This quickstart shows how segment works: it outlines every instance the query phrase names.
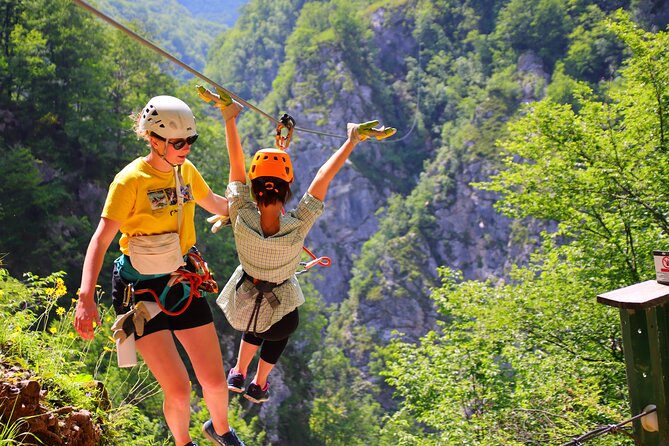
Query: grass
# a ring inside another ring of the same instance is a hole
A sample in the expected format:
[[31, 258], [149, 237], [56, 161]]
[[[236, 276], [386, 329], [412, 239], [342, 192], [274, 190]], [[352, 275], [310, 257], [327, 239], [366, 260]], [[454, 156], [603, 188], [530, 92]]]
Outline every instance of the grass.
[[[43, 278], [27, 273], [22, 280], [11, 277], [5, 269], [0, 268], [0, 316], [5, 323], [0, 332], [0, 358], [5, 366], [18, 366], [39, 382], [46, 394], [42, 404], [54, 410], [66, 406], [89, 411], [102, 430], [102, 445], [119, 445], [123, 444], [150, 445], [160, 444], [167, 439], [167, 428], [160, 428], [162, 417], [159, 387], [142, 362], [130, 370], [120, 369], [116, 366], [116, 352], [110, 329], [114, 314], [104, 305], [98, 305], [103, 326], [97, 328], [95, 340], [85, 342], [74, 332], [73, 323], [76, 302], [67, 291], [63, 281], [64, 273], [56, 273]], [[20, 444], [25, 440], [26, 420], [22, 419], [10, 424], [0, 420], [0, 445]], [[127, 428], [124, 414], [132, 413], [133, 429]], [[98, 303], [104, 294], [99, 288], [97, 297]]]

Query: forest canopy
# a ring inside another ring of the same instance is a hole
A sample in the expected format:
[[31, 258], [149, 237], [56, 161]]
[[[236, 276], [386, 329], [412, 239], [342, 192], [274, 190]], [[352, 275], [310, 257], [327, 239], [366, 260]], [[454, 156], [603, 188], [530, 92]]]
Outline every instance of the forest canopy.
[[[301, 311], [301, 326], [288, 349], [275, 386], [283, 391], [280, 403], [256, 408], [232, 401], [232, 416], [247, 445], [559, 445], [588, 430], [630, 417], [619, 319], [616, 311], [594, 302], [597, 294], [653, 278], [652, 249], [665, 249], [669, 235], [666, 173], [669, 126], [669, 9], [651, 1], [471, 0], [353, 1], [253, 0], [242, 8], [234, 27], [201, 26], [213, 45], [206, 55], [199, 44], [183, 45], [197, 23], [177, 4], [98, 1], [126, 18], [128, 26], [145, 36], [165, 36], [162, 23], [173, 29], [168, 49], [187, 54], [217, 81], [274, 114], [290, 109], [310, 127], [342, 129], [345, 122], [372, 115], [407, 130], [402, 142], [371, 146], [353, 159], [330, 220], [319, 222], [313, 242], [332, 251], [342, 268], [328, 278], [344, 283], [345, 293], [326, 302], [317, 289], [323, 276], [304, 277], [307, 302]], [[107, 320], [91, 344], [73, 338], [71, 307], [88, 241], [96, 225], [109, 183], [120, 168], [148, 150], [132, 131], [132, 114], [152, 96], [167, 93], [183, 98], [195, 111], [200, 138], [190, 156], [214, 191], [224, 191], [228, 169], [222, 125], [177, 68], [66, 0], [5, 0], [0, 59], [0, 254], [0, 313], [8, 325], [0, 331], [2, 362], [29, 368], [51, 389], [49, 404], [73, 405], [94, 412], [106, 436], [100, 444], [169, 444], [156, 386], [141, 367], [127, 372], [114, 367], [107, 285], [102, 282], [99, 296]], [[231, 233], [212, 235], [201, 212], [196, 218], [199, 244], [218, 280], [225, 281], [237, 263]], [[246, 110], [240, 122], [247, 151], [273, 137], [260, 117]], [[331, 143], [299, 134], [295, 158], [308, 167], [331, 151]], [[227, 362], [233, 356], [235, 334], [219, 313], [216, 320]], [[94, 379], [113, 390], [107, 406], [82, 389]], [[196, 391], [194, 400], [193, 439], [201, 439], [197, 424], [209, 417]], [[635, 444], [630, 437], [609, 435], [597, 440], [598, 445]], [[345, 193], [354, 194], [369, 210], [344, 200]], [[357, 228], [351, 224], [355, 210], [365, 214]], [[141, 429], [123, 421], [130, 412]]]

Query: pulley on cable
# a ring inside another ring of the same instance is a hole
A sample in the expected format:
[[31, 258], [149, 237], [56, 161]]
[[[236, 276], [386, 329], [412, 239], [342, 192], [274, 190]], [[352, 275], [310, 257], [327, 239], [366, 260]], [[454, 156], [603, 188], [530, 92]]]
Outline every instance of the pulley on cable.
[[[287, 150], [291, 142], [293, 130], [296, 124], [294, 119], [288, 114], [284, 113], [282, 117], [278, 121], [276, 130], [275, 143], [277, 148], [284, 151]], [[306, 262], [301, 262], [299, 265], [305, 268], [295, 273], [298, 275], [308, 272], [313, 266], [320, 265], [326, 267], [330, 266], [332, 262], [329, 257], [318, 257], [314, 254], [305, 246], [303, 246], [303, 251], [313, 260]], [[282, 208], [282, 214], [286, 212]]]
[[[276, 130], [275, 144], [278, 149], [286, 151], [291, 141], [293, 130], [295, 126], [295, 120], [288, 114], [284, 113], [282, 117], [279, 119]], [[285, 134], [283, 134], [283, 129], [287, 130]]]

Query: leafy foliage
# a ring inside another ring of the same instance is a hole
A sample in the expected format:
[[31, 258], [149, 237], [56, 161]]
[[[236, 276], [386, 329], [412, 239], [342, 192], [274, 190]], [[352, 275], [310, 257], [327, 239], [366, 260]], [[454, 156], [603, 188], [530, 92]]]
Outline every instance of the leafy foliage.
[[[12, 278], [5, 269], [0, 269], [0, 313], [6, 322], [0, 334], [0, 348], [3, 364], [14, 364], [30, 370], [46, 392], [46, 402], [54, 409], [69, 406], [90, 411], [101, 424], [103, 444], [111, 446], [129, 443], [146, 446], [160, 444], [163, 434], [158, 421], [162, 417], [159, 401], [152, 404], [159, 410], [150, 416], [148, 411], [139, 408], [151, 406], [150, 399], [156, 399], [156, 383], [149, 377], [145, 366], [137, 366], [130, 371], [123, 370], [116, 367], [115, 348], [109, 329], [111, 322], [100, 328], [95, 341], [85, 342], [76, 335], [73, 328], [74, 302], [68, 298], [62, 272], [43, 278], [28, 273], [24, 282]], [[6, 427], [3, 434], [8, 443], [24, 431], [18, 424], [14, 428]], [[102, 318], [107, 319], [111, 317], [103, 306]], [[124, 399], [130, 394], [132, 399]]]
[[[350, 298], [328, 308], [308, 286], [300, 331], [292, 338], [280, 367], [290, 392], [272, 425], [262, 410], [231, 402], [232, 422], [249, 445], [431, 444], [554, 444], [594, 425], [616, 421], [626, 413], [625, 387], [616, 317], [591, 299], [597, 293], [652, 276], [649, 251], [667, 240], [666, 184], [667, 34], [645, 32], [625, 16], [611, 22], [615, 9], [624, 8], [643, 26], [667, 25], [661, 10], [654, 15], [652, 1], [508, 0], [251, 1], [243, 8], [240, 20], [230, 29], [191, 17], [176, 2], [99, 0], [97, 4], [121, 17], [135, 16], [129, 27], [165, 43], [165, 48], [181, 56], [242, 97], [255, 100], [274, 116], [289, 110], [326, 129], [342, 116], [381, 115], [383, 121], [407, 124], [415, 118], [414, 133], [400, 144], [382, 144], [351, 161], [388, 199], [377, 213], [379, 230], [363, 247], [353, 269]], [[172, 66], [64, 0], [7, 0], [0, 5], [5, 14], [0, 55], [0, 169], [0, 244], [7, 270], [1, 274], [0, 312], [9, 327], [0, 331], [0, 348], [17, 362], [35, 369], [48, 384], [53, 404], [72, 404], [97, 411], [105, 426], [107, 444], [158, 444], [167, 442], [157, 389], [146, 369], [117, 370], [107, 332], [111, 317], [100, 294], [106, 324], [92, 343], [82, 343], [71, 332], [71, 310], [61, 287], [75, 288], [85, 247], [97, 220], [107, 183], [124, 164], [147, 151], [130, 130], [128, 115], [155, 94], [174, 94], [193, 106], [201, 137], [191, 157], [215, 191], [224, 190], [228, 165], [220, 120]], [[512, 218], [554, 220], [558, 231], [546, 235], [542, 251], [528, 266], [516, 268], [502, 281], [472, 282], [445, 268], [438, 282], [435, 261], [448, 266], [450, 249], [439, 227], [439, 213], [453, 204], [457, 176], [470, 166], [502, 165], [501, 173], [477, 186], [501, 197], [497, 208]], [[412, 308], [442, 320], [437, 327], [424, 327], [422, 339], [398, 338], [385, 349], [384, 329], [360, 324], [364, 311], [389, 302], [411, 302]], [[214, 236], [198, 212], [198, 244], [220, 282], [237, 266], [231, 235], [226, 231]], [[247, 113], [241, 121], [246, 147], [272, 142], [262, 117]], [[105, 381], [113, 409], [104, 411], [82, 390], [92, 378]], [[193, 419], [203, 422], [209, 414], [198, 400]], [[232, 333], [218, 311], [216, 324], [228, 339]], [[10, 278], [34, 270], [24, 282]], [[204, 50], [218, 31], [208, 59]], [[388, 384], [394, 386], [397, 398], [390, 402]], [[620, 444], [620, 438], [606, 438], [601, 444]]]
[[263, 0], [247, 3], [243, 8], [243, 13], [234, 27], [218, 36], [209, 54], [205, 73], [210, 77], [241, 97], [250, 100], [260, 100], [271, 91], [273, 81], [284, 58], [286, 40], [292, 29], [305, 0], [291, 0], [269, 1]]
[[[309, 363], [309, 368], [313, 374], [314, 381], [319, 383], [320, 391], [311, 402], [311, 410], [309, 425], [312, 435], [324, 445], [343, 445], [347, 444], [364, 445], [375, 442], [379, 432], [378, 421], [380, 414], [380, 405], [374, 398], [377, 391], [371, 383], [365, 380], [361, 371], [354, 366], [343, 350], [338, 344], [342, 337], [352, 338], [353, 333], [346, 333], [351, 318], [350, 307], [345, 306], [334, 314], [330, 321], [324, 343], [318, 351], [313, 354]], [[371, 343], [356, 346], [354, 355], [365, 355], [371, 347]], [[364, 336], [365, 327], [358, 327], [356, 337]]]
[[[391, 417], [392, 421], [408, 413], [427, 428], [425, 434], [435, 444], [501, 444], [518, 445], [555, 443], [576, 432], [589, 430], [590, 425], [616, 421], [625, 411], [625, 376], [618, 337], [619, 325], [616, 314], [592, 302], [600, 284], [584, 282], [579, 267], [570, 263], [569, 255], [555, 253], [545, 261], [542, 269], [519, 269], [511, 277], [514, 283], [499, 285], [493, 283], [463, 282], [446, 270], [442, 271], [445, 285], [432, 295], [444, 320], [440, 330], [427, 333], [417, 345], [396, 342], [387, 348], [387, 370], [383, 372], [402, 399], [402, 409]], [[396, 437], [402, 434], [392, 422], [387, 429]]]
[[651, 269], [649, 253], [666, 239], [669, 229], [666, 219], [664, 178], [667, 124], [664, 115], [667, 105], [666, 84], [667, 59], [664, 55], [668, 40], [665, 32], [654, 35], [636, 29], [627, 21], [612, 26], [632, 49], [633, 55], [622, 72], [624, 83], [601, 102], [587, 93], [579, 97], [579, 113], [574, 112], [570, 105], [559, 105], [547, 100], [531, 105], [526, 115], [511, 126], [511, 137], [501, 145], [507, 154], [506, 169], [482, 187], [503, 193], [505, 199], [497, 205], [503, 212], [516, 216], [528, 216], [559, 221], [558, 235], [566, 237], [582, 250], [585, 257], [596, 264], [600, 274], [609, 277], [612, 283], [632, 283], [646, 277]]
[[[4, 52], [0, 55], [1, 63], [11, 67], [0, 83], [0, 108], [5, 116], [0, 147], [8, 155], [2, 162], [8, 173], [0, 181], [0, 189], [8, 198], [3, 204], [0, 219], [4, 252], [9, 254], [5, 261], [8, 269], [17, 274], [29, 270], [44, 274], [63, 267], [70, 271], [78, 269], [87, 243], [85, 239], [99, 215], [103, 199], [94, 192], [100, 182], [106, 185], [115, 172], [131, 157], [141, 152], [140, 146], [127, 130], [129, 122], [124, 120], [136, 104], [147, 100], [152, 80], [167, 86], [175, 83], [159, 71], [156, 57], [140, 50], [127, 57], [122, 49], [129, 41], [103, 27], [69, 1], [6, 2], [9, 27]], [[25, 253], [25, 246], [31, 246], [34, 252]], [[75, 281], [79, 278], [76, 272], [69, 279]]]
[[[139, 2], [134, 2], [126, 0], [96, 0], [97, 5], [100, 9], [117, 21], [122, 21], [122, 18], [130, 18], [137, 24], [141, 24], [142, 30], [139, 34], [180, 60], [198, 70], [204, 67], [208, 51], [213, 42], [213, 37], [225, 30], [226, 26], [212, 17], [204, 14], [193, 15], [187, 8], [194, 5], [185, 5], [176, 0], [151, 0]], [[183, 79], [188, 77], [184, 71], [175, 71], [174, 75]]]
[[[442, 319], [439, 330], [428, 332], [417, 344], [402, 342], [400, 337], [385, 350], [387, 370], [382, 371], [401, 399], [401, 409], [391, 416], [385, 430], [402, 444], [538, 444], [557, 443], [596, 426], [627, 419], [627, 393], [617, 313], [594, 303], [594, 295], [648, 278], [653, 273], [648, 254], [668, 237], [664, 221], [666, 124], [663, 118], [668, 85], [666, 79], [668, 34], [642, 32], [623, 15], [609, 27], [630, 47], [632, 55], [621, 72], [623, 88], [612, 90], [600, 101], [587, 90], [576, 93], [579, 112], [549, 99], [528, 105], [524, 116], [510, 126], [509, 136], [500, 143], [507, 156], [504, 170], [479, 187], [500, 192], [499, 208], [508, 215], [556, 220], [557, 232], [545, 234], [545, 243], [528, 267], [514, 269], [507, 281], [469, 282], [449, 270], [442, 270], [443, 285], [432, 296]], [[423, 425], [427, 443], [418, 442], [415, 432], [402, 427], [407, 416]], [[633, 444], [610, 436], [597, 444]]]

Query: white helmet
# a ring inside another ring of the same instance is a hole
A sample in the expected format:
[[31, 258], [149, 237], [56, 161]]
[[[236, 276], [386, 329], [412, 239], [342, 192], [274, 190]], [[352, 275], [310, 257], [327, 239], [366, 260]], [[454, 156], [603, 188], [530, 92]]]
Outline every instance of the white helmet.
[[154, 97], [148, 102], [142, 111], [139, 123], [139, 130], [153, 132], [165, 139], [171, 139], [186, 138], [196, 134], [196, 128], [194, 116], [189, 106], [181, 100], [175, 97], [163, 95]]

